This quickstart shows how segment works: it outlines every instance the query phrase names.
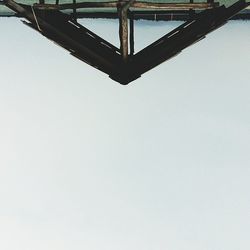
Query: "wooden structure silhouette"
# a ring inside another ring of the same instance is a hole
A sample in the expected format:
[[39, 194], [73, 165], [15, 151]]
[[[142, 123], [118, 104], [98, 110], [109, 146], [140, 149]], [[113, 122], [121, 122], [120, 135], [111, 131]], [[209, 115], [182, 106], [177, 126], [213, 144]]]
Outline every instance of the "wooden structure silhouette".
[[[194, 3], [192, 0], [188, 3], [169, 3], [141, 2], [133, 0], [121, 0], [114, 2], [84, 2], [78, 3], [74, 0], [69, 4], [60, 4], [59, 0], [56, 0], [55, 4], [47, 4], [44, 0], [40, 0], [37, 4], [31, 5], [26, 5], [18, 3], [13, 0], [4, 0], [5, 5], [26, 19], [25, 24], [31, 27], [69, 51], [72, 55], [107, 74], [114, 80], [122, 84], [127, 84], [136, 79], [146, 72], [181, 52], [182, 50], [205, 37], [205, 35], [223, 25], [226, 21], [249, 5], [245, 0], [239, 0], [234, 4], [228, 7], [222, 6], [212, 0], [208, 0], [202, 3]], [[167, 34], [139, 52], [134, 55], [134, 17], [131, 7], [134, 9], [139, 8], [147, 8], [153, 11], [161, 9], [168, 10], [181, 10], [192, 11], [189, 20]], [[101, 7], [110, 8], [116, 8], [119, 19], [119, 26], [120, 48], [116, 47], [77, 22], [77, 8], [97, 8]], [[71, 15], [61, 12], [67, 9], [73, 9], [73, 14]]]

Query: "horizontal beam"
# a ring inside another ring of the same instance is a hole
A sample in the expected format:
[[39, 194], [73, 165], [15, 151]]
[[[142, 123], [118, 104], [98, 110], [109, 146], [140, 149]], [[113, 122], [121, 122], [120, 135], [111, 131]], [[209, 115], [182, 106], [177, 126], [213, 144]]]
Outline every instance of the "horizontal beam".
[[[198, 9], [196, 10], [203, 9], [209, 9], [220, 6], [219, 5], [219, 3], [186, 3], [159, 3], [147, 2], [137, 1], [132, 3], [130, 7], [133, 8], [149, 9], [170, 10], [183, 10]], [[37, 8], [45, 10], [65, 10], [70, 9], [91, 8], [116, 8], [122, 3], [126, 4], [128, 2], [126, 1], [122, 1], [118, 2], [84, 2], [73, 4], [58, 4], [60, 5], [54, 4], [34, 4], [34, 7]]]

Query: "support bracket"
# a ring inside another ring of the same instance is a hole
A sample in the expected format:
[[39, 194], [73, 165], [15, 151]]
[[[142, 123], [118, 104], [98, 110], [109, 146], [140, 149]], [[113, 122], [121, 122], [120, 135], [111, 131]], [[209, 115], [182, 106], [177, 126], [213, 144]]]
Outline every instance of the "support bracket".
[[35, 15], [32, 11], [33, 6], [16, 3], [14, 0], [4, 0], [5, 5], [29, 21], [26, 24], [69, 51], [72, 55], [107, 74], [114, 80], [122, 84], [127, 84], [138, 78], [144, 73], [148, 71], [179, 53], [184, 49], [202, 39], [209, 33], [226, 23], [226, 21], [249, 5], [245, 0], [239, 0], [234, 4], [228, 7], [222, 6], [200, 12], [193, 15], [192, 18], [150, 45], [137, 53], [133, 55], [133, 40], [130, 39], [131, 48], [130, 49], [130, 56], [128, 56], [128, 9], [134, 2], [133, 0], [129, 1], [126, 4], [120, 3], [122, 7], [118, 8], [120, 15], [120, 29], [121, 49], [117, 48], [113, 45], [78, 23], [68, 15], [56, 9], [48, 10], [36, 8]]

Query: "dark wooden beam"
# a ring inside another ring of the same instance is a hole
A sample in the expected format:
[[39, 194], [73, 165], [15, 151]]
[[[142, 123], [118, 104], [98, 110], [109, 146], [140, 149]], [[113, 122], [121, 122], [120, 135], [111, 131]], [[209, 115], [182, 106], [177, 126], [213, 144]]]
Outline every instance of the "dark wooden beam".
[[134, 16], [132, 12], [130, 12], [129, 15], [130, 31], [130, 55], [131, 57], [134, 53]]
[[[55, 13], [47, 13], [39, 14], [35, 17], [31, 7], [21, 5], [12, 0], [5, 0], [6, 6], [18, 13], [23, 17], [24, 17], [30, 22], [28, 25], [40, 32], [47, 37], [52, 40], [58, 43], [58, 44], [71, 52], [71, 54], [83, 60], [99, 69], [108, 74], [113, 72], [119, 65], [121, 61], [119, 53], [117, 53], [118, 49], [113, 49], [114, 46], [102, 39], [98, 39], [96, 35], [82, 26], [78, 25], [79, 28], [69, 22], [67, 16], [64, 14], [59, 12]], [[53, 22], [57, 14], [59, 22]], [[36, 26], [38, 22], [41, 29]]]

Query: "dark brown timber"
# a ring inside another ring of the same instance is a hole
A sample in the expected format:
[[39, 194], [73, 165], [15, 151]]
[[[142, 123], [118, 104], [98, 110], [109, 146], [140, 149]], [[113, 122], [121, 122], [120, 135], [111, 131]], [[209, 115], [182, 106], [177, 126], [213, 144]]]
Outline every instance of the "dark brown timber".
[[130, 35], [130, 55], [131, 57], [134, 53], [134, 16], [132, 12], [130, 12], [129, 15], [129, 21], [130, 27], [129, 25]]

